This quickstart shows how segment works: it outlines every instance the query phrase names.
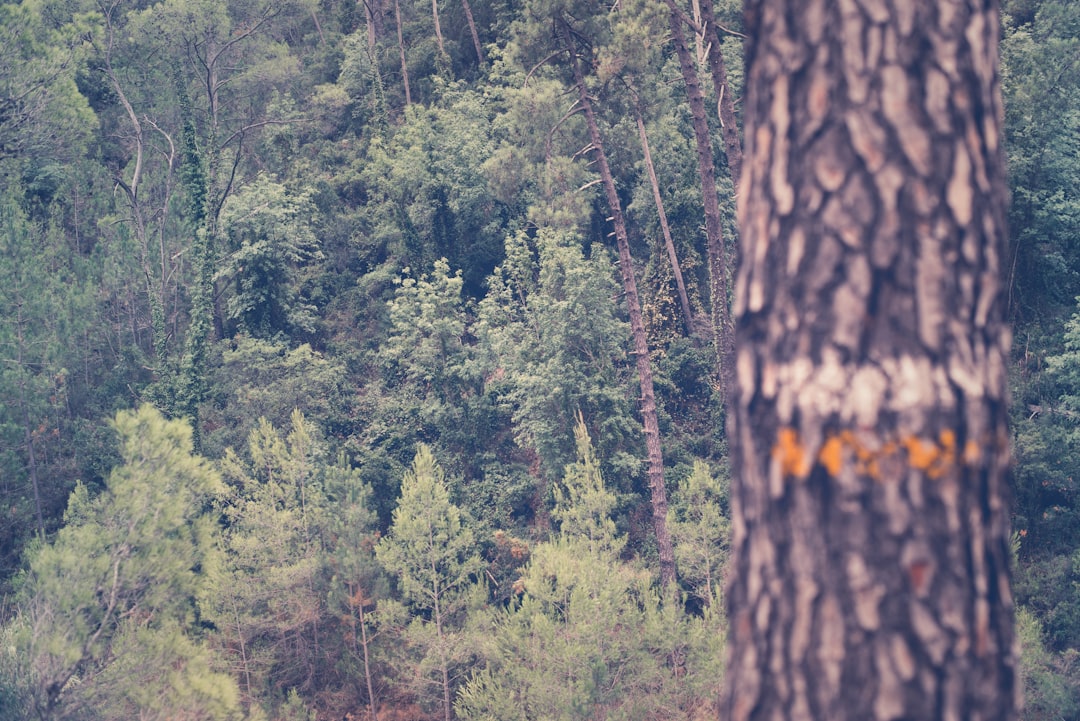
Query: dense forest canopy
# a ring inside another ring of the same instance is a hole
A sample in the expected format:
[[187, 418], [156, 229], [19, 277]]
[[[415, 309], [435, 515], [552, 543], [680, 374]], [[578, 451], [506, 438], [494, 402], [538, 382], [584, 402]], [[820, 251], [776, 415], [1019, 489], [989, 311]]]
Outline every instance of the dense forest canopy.
[[[728, 455], [724, 434], [730, 328], [727, 305], [736, 245], [734, 197], [743, 93], [743, 15], [738, 1], [440, 0], [24, 0], [0, 4], [0, 655], [0, 717], [103, 719], [702, 718], [716, 716], [725, 636], [722, 595], [728, 542]], [[1080, 715], [1080, 306], [1080, 5], [1068, 0], [1003, 0], [1000, 44], [1011, 199], [1007, 294], [1014, 335], [1011, 362], [1015, 584], [1029, 720]]]

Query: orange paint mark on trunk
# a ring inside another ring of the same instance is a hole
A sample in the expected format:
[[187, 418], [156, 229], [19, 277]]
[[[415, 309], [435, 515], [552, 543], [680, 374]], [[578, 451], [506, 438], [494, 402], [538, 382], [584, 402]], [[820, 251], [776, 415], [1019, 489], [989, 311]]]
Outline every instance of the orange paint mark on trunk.
[[809, 475], [811, 468], [811, 463], [800, 440], [798, 432], [792, 428], [783, 428], [779, 431], [777, 441], [772, 450], [771, 455], [780, 465], [782, 474], [786, 477], [804, 478]]

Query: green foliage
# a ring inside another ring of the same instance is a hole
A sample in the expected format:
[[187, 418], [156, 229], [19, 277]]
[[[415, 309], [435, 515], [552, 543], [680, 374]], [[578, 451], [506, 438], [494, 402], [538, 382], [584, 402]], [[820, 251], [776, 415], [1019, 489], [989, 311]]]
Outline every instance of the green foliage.
[[220, 509], [228, 525], [223, 538], [224, 561], [212, 570], [210, 584], [203, 606], [203, 613], [219, 629], [218, 642], [237, 674], [248, 703], [273, 697], [273, 689], [294, 688], [310, 690], [320, 656], [317, 630], [323, 615], [321, 568], [327, 512], [323, 483], [322, 447], [315, 428], [297, 409], [292, 415], [290, 432], [285, 437], [263, 418], [251, 433], [245, 459], [229, 449], [221, 464], [231, 490]]
[[490, 191], [480, 165], [490, 154], [490, 110], [481, 94], [450, 85], [437, 105], [424, 109], [413, 106], [390, 138], [373, 138], [361, 176], [367, 194], [366, 221], [370, 241], [397, 258], [399, 266], [426, 267], [443, 257], [453, 266], [461, 269], [467, 293], [479, 296], [486, 276], [500, 259], [505, 224], [501, 210]]
[[71, 447], [64, 448], [71, 426], [65, 407], [70, 401], [71, 384], [69, 364], [77, 360], [69, 346], [70, 337], [87, 331], [89, 299], [79, 293], [83, 282], [65, 256], [54, 233], [35, 225], [6, 193], [0, 200], [0, 396], [6, 400], [0, 407], [0, 471], [8, 481], [0, 492], [7, 510], [0, 534], [0, 548], [4, 548], [3, 568], [10, 569], [18, 548], [33, 533], [42, 534], [51, 529], [71, 489]]
[[311, 333], [314, 329], [314, 307], [304, 302], [300, 285], [305, 266], [323, 257], [309, 224], [313, 209], [308, 193], [295, 194], [261, 174], [251, 183], [227, 199], [220, 218], [221, 233], [226, 245], [226, 254], [215, 278], [232, 286], [232, 292], [225, 297], [225, 317], [237, 329], [257, 338], [271, 338], [280, 333]]
[[401, 492], [389, 534], [379, 542], [376, 550], [379, 562], [397, 577], [403, 596], [418, 610], [433, 610], [437, 605], [443, 614], [450, 615], [459, 610], [466, 590], [480, 569], [472, 531], [462, 524], [461, 512], [450, 500], [444, 473], [427, 446], [420, 444], [411, 469], [405, 473], [401, 486]]
[[291, 348], [283, 343], [239, 335], [218, 345], [220, 360], [212, 366], [210, 381], [213, 393], [201, 412], [204, 425], [204, 450], [208, 455], [221, 456], [227, 446], [244, 447], [259, 418], [265, 418], [276, 427], [285, 427], [296, 408], [311, 420], [317, 419], [331, 427], [339, 421], [346, 408], [343, 364], [304, 344]]
[[600, 456], [608, 461], [610, 474], [624, 482], [639, 474], [638, 447], [641, 435], [628, 398], [629, 369], [625, 347], [630, 333], [610, 300], [619, 295], [607, 253], [594, 245], [591, 256], [586, 258], [576, 237], [559, 231], [541, 230], [535, 239], [538, 262], [534, 260], [525, 234], [507, 237], [507, 260], [493, 278], [487, 298], [480, 304], [477, 334], [485, 351], [491, 386], [498, 387], [513, 409], [516, 436], [522, 446], [535, 449], [546, 474], [553, 479], [574, 457], [575, 442], [571, 421], [579, 411], [593, 434], [601, 439]]
[[1080, 245], [1080, 165], [1080, 7], [1067, 0], [1043, 0], [1033, 4], [1034, 11], [1007, 14], [1002, 44], [1003, 88], [1006, 112], [1006, 136], [1012, 196], [1010, 218], [1015, 256], [1013, 260], [1013, 289], [1010, 299], [1018, 318], [1029, 322], [1060, 315], [1080, 292]]
[[98, 19], [93, 14], [77, 12], [68, 16], [62, 24], [54, 24], [50, 6], [40, 0], [21, 0], [0, 5], [0, 162], [14, 158], [44, 160], [69, 161], [83, 151], [97, 127], [97, 119], [76, 84], [76, 75], [85, 61], [87, 47], [86, 37], [95, 28]]
[[605, 489], [600, 469], [583, 417], [579, 412], [574, 430], [578, 461], [566, 467], [562, 484], [554, 486], [555, 507], [551, 515], [559, 522], [560, 533], [564, 536], [576, 538], [588, 546], [591, 552], [602, 555], [609, 554], [617, 556], [626, 540], [617, 536], [615, 524], [611, 516], [617, 501], [613, 493]]
[[214, 565], [211, 519], [204, 514], [209, 500], [223, 491], [220, 478], [206, 461], [192, 454], [191, 430], [184, 422], [166, 420], [150, 406], [118, 414], [113, 423], [119, 436], [122, 463], [113, 470], [102, 493], [92, 498], [88, 487], [80, 484], [71, 496], [63, 527], [54, 540], [31, 553], [24, 589], [30, 635], [24, 639], [34, 682], [34, 703], [39, 712], [57, 718], [130, 718], [133, 714], [156, 718], [173, 717], [180, 708], [197, 718], [224, 719], [239, 716], [238, 696], [232, 679], [215, 670], [194, 626], [195, 602], [205, 584], [205, 570]]
[[691, 474], [677, 489], [673, 495], [669, 515], [669, 526], [675, 546], [676, 562], [683, 582], [689, 586], [691, 595], [704, 606], [711, 606], [721, 593], [730, 531], [727, 508], [728, 487], [726, 481], [713, 476], [707, 464], [696, 460]]
[[[392, 2], [373, 3], [370, 45], [364, 4], [335, 0], [176, 0], [93, 6], [78, 0], [17, 0], [0, 6], [0, 441], [0, 577], [8, 600], [0, 607], [0, 718], [294, 718], [425, 714], [470, 676], [458, 709], [480, 718], [685, 718], [712, 714], [724, 635], [718, 588], [727, 533], [722, 416], [711, 386], [712, 351], [682, 330], [630, 103], [638, 96], [692, 306], [707, 306], [699, 179], [679, 67], [667, 37], [667, 7], [643, 0], [476, 0], [471, 5], [488, 63], [479, 65], [461, 3], [438, 3], [447, 53], [437, 50], [430, 3], [401, 0], [402, 32], [412, 98], [407, 108]], [[1014, 380], [1015, 522], [1021, 537], [1016, 585], [1032, 719], [1076, 717], [1075, 647], [1080, 641], [1080, 486], [1080, 313], [1066, 325], [1080, 291], [1078, 6], [1067, 0], [1004, 0], [1002, 53], [1014, 240], [1010, 304], [1018, 322]], [[686, 599], [656, 599], [635, 513], [644, 495], [633, 372], [600, 191], [555, 21], [571, 24], [626, 214], [653, 355], [676, 550]], [[440, 598], [441, 634], [424, 578], [406, 581], [407, 558], [376, 549], [421, 536], [406, 519], [432, 503], [442, 509], [443, 576], [465, 578]], [[217, 471], [195, 457], [173, 425], [140, 409], [117, 454], [114, 429], [99, 420], [143, 400], [196, 423], [195, 447], [217, 461]], [[731, 94], [741, 98], [740, 37], [724, 35]], [[394, 502], [410, 473], [441, 489]], [[716, 2], [720, 22], [739, 30], [741, 2]], [[419, 442], [446, 468], [411, 466]], [[721, 174], [721, 204], [729, 217], [734, 195]], [[143, 149], [134, 200], [127, 191]]]
[[1036, 616], [1022, 607], [1017, 613], [1016, 628], [1021, 648], [1020, 669], [1024, 693], [1024, 708], [1021, 717], [1027, 721], [1054, 721], [1061, 719], [1073, 718], [1080, 709], [1080, 672], [1077, 649], [1069, 649], [1059, 654], [1046, 650], [1042, 639], [1043, 629]]
[[[372, 418], [364, 432], [377, 443], [397, 455], [417, 441], [432, 442], [449, 461], [448, 465], [463, 477], [460, 482], [466, 510], [483, 526], [508, 527], [522, 514], [532, 485], [518, 466], [506, 459], [513, 447], [508, 413], [486, 383], [477, 357], [481, 350], [474, 339], [475, 324], [463, 295], [464, 281], [461, 273], [451, 274], [448, 262], [440, 259], [429, 274], [401, 279], [389, 306], [390, 332], [377, 357], [383, 368], [386, 382], [382, 396], [371, 396]], [[480, 527], [478, 535], [486, 535], [488, 528]]]
[[524, 594], [507, 610], [493, 610], [489, 621], [477, 628], [485, 666], [471, 677], [458, 695], [457, 710], [464, 718], [498, 720], [553, 719], [652, 719], [685, 718], [689, 711], [710, 703], [717, 692], [723, 633], [719, 615], [709, 612], [703, 620], [686, 616], [680, 603], [662, 603], [652, 586], [651, 574], [618, 559], [623, 544], [608, 514], [615, 498], [603, 486], [583, 423], [578, 423], [579, 462], [568, 467], [556, 515], [562, 518], [561, 530], [554, 539], [536, 546], [519, 582]]
[[411, 661], [412, 692], [420, 701], [435, 706], [441, 696], [447, 721], [450, 716], [449, 704], [466, 650], [461, 643], [459, 630], [463, 622], [465, 611], [476, 595], [474, 584], [480, 571], [480, 563], [471, 529], [462, 523], [461, 511], [451, 502], [443, 472], [428, 447], [421, 444], [418, 448], [413, 464], [402, 480], [400, 498], [389, 533], [376, 546], [377, 560], [396, 578], [403, 597], [412, 609], [413, 616], [405, 630], [405, 637], [414, 654], [407, 662]]

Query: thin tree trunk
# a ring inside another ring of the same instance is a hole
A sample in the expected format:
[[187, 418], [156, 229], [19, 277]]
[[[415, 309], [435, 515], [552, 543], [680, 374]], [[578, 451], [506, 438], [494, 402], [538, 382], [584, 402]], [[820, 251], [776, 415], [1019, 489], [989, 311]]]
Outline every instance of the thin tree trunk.
[[636, 92], [632, 90], [636, 122], [647, 170], [649, 177], [668, 256], [671, 264], [686, 328], [692, 335], [696, 329], [695, 318], [692, 311], [665, 210], [653, 161], [640, 105]]
[[734, 305], [738, 330], [737, 386], [728, 427], [733, 459], [727, 720], [1015, 719], [1019, 683], [1010, 586], [1007, 397], [1008, 339], [1002, 285], [1006, 248], [1004, 167], [998, 65], [998, 10], [994, 2], [919, 0], [878, 4], [796, 0], [754, 0], [748, 4], [747, 155], [740, 195], [741, 257]]
[[[444, 721], [452, 721], [452, 710], [449, 671], [447, 657], [446, 640], [444, 636], [440, 600], [440, 591], [436, 581], [432, 596], [434, 604], [433, 611], [437, 634], [439, 649], [439, 658], [442, 686]], [[437, 573], [436, 567], [432, 561], [432, 572]]]
[[462, 0], [464, 10], [474, 46], [478, 57], [479, 65], [483, 68], [486, 64], [486, 58], [481, 44], [469, 1], [467, 0]]
[[707, 53], [714, 89], [718, 99], [718, 110], [727, 161], [734, 188], [738, 189], [742, 171], [742, 146], [739, 136], [738, 123], [734, 108], [734, 97], [728, 83], [719, 30], [712, 0], [697, 0], [700, 4], [701, 15], [708, 49]]
[[623, 214], [611, 171], [603, 147], [603, 142], [582, 73], [568, 23], [561, 16], [557, 21], [562, 40], [568, 53], [580, 104], [584, 112], [589, 130], [592, 148], [601, 176], [613, 221], [618, 248], [620, 269], [631, 325], [637, 369], [642, 397], [640, 401], [648, 459], [648, 472], [654, 525], [660, 560], [660, 581], [665, 588], [672, 588], [676, 577], [675, 563], [672, 540], [667, 528], [667, 504], [662, 451], [650, 357]]
[[25, 322], [22, 313], [23, 304], [21, 287], [15, 287], [17, 313], [15, 326], [17, 330], [17, 353], [16, 364], [19, 374], [19, 407], [24, 421], [24, 440], [26, 447], [28, 459], [28, 467], [31, 483], [35, 507], [35, 513], [39, 538], [44, 539], [45, 533], [37, 460], [33, 436], [33, 426], [27, 405], [25, 367], [23, 354], [25, 345], [23, 326]]
[[403, 34], [400, 7], [400, 0], [394, 0], [394, 9], [401, 68], [405, 94], [406, 106], [411, 105], [411, 96], [409, 79], [403, 38]]
[[721, 396], [726, 402], [733, 377], [731, 363], [733, 343], [733, 330], [731, 326], [728, 305], [728, 276], [727, 253], [723, 237], [711, 142], [702, 92], [693, 60], [687, 45], [681, 19], [673, 6], [669, 17], [672, 36], [686, 87], [695, 136], [699, 173], [702, 189], [710, 280], [710, 297], [713, 337], [721, 386]]
[[326, 39], [316, 12], [315, 8], [313, 6], [310, 10], [310, 15], [314, 23], [320, 40], [320, 44], [325, 45]]
[[366, 618], [363, 606], [364, 597], [361, 597], [358, 604], [360, 628], [362, 643], [363, 660], [366, 685], [368, 694], [369, 710], [371, 715], [372, 721], [378, 721], [375, 697], [373, 689], [373, 685], [369, 654], [369, 641], [366, 629]]
[[376, 38], [374, 14], [371, 3], [376, 0], [361, 0], [365, 11], [365, 17], [366, 33], [369, 55], [373, 62], [375, 57]]

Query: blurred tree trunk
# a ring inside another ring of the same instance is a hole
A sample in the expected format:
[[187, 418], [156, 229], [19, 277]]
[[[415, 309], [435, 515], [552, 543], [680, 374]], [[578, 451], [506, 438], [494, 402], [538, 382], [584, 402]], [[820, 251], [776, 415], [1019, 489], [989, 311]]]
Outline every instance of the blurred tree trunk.
[[732, 577], [729, 591], [730, 655], [726, 719], [1014, 719], [1018, 684], [1009, 573], [1008, 463], [1006, 361], [1009, 339], [1001, 290], [1005, 200], [997, 47], [999, 30], [996, 3], [918, 0], [902, 3], [755, 0], [748, 4], [747, 155], [740, 195], [741, 257], [734, 307], [737, 332], [737, 383], [733, 400]]

